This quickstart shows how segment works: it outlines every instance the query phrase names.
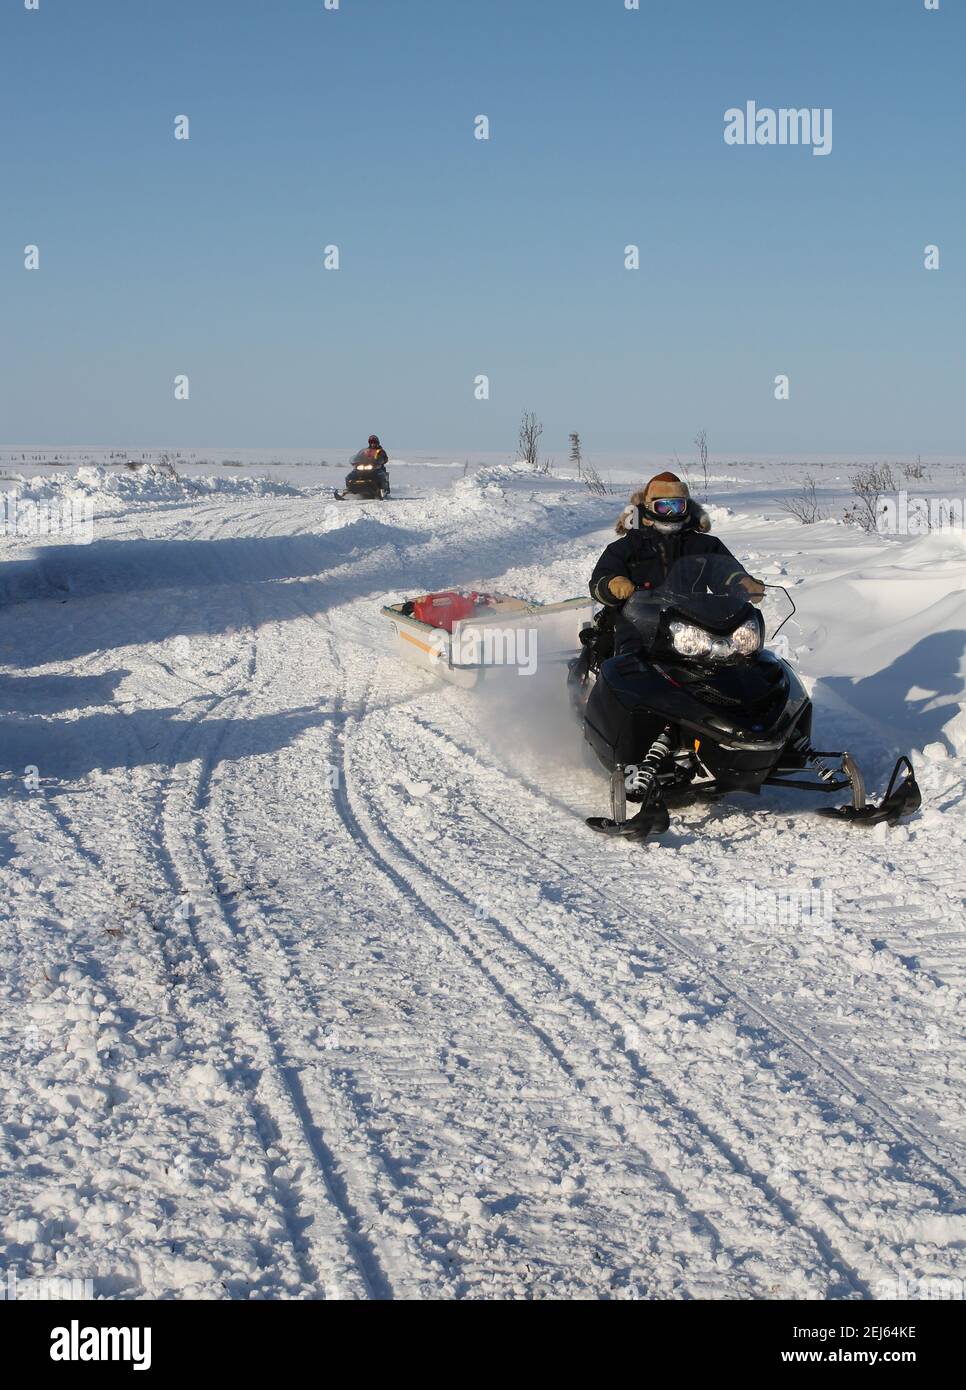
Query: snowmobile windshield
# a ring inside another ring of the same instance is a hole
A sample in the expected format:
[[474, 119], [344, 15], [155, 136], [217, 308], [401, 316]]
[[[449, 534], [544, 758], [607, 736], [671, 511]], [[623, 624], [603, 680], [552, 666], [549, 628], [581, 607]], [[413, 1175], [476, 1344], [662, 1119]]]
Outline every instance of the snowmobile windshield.
[[624, 603], [623, 616], [638, 632], [647, 651], [661, 640], [680, 654], [698, 659], [707, 656], [713, 659], [752, 655], [774, 636], [795, 610], [784, 588], [767, 586], [763, 600], [754, 606], [740, 582], [743, 576], [729, 556], [699, 555], [679, 559], [663, 582], [650, 588], [640, 588]]
[[376, 456], [379, 451], [365, 449], [358, 452], [352, 459], [349, 466], [353, 469], [363, 468], [367, 470], [379, 466]]

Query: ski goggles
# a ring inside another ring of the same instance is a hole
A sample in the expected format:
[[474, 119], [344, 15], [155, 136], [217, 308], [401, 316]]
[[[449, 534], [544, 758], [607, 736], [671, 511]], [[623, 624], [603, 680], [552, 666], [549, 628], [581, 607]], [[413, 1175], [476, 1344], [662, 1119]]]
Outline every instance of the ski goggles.
[[688, 499], [680, 497], [671, 497], [669, 498], [656, 498], [647, 504], [649, 510], [659, 517], [683, 517], [688, 507]]

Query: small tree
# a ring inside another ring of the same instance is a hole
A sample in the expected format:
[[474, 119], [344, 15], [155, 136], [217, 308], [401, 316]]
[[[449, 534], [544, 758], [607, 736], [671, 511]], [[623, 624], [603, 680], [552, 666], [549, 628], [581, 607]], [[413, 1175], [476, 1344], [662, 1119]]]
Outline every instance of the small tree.
[[521, 420], [519, 432], [519, 458], [533, 468], [537, 470], [539, 457], [539, 441], [543, 431], [543, 425], [537, 421], [536, 413], [524, 411]]
[[605, 483], [596, 467], [591, 463], [587, 463], [584, 467], [582, 480], [591, 493], [600, 496], [608, 494], [612, 489]]
[[699, 461], [703, 478], [703, 500], [707, 500], [708, 492], [708, 467], [709, 451], [707, 431], [703, 428], [699, 432], [694, 441], [698, 449]]
[[570, 463], [576, 466], [577, 474], [577, 478], [581, 480], [582, 474], [582, 459], [580, 438], [578, 432], [572, 432], [570, 436], [571, 449], [570, 456]]
[[843, 513], [846, 523], [859, 525], [864, 531], [873, 532], [877, 530], [882, 493], [896, 490], [896, 482], [890, 466], [886, 464], [875, 464], [848, 475], [856, 501]]
[[690, 471], [687, 464], [682, 463], [676, 451], [675, 450], [670, 466], [672, 471], [674, 471], [678, 476], [682, 476], [689, 490], [693, 491], [691, 482]]
[[789, 497], [777, 500], [779, 508], [795, 517], [804, 524], [812, 524], [824, 517], [818, 500], [815, 481], [810, 475], [806, 475], [800, 490]]

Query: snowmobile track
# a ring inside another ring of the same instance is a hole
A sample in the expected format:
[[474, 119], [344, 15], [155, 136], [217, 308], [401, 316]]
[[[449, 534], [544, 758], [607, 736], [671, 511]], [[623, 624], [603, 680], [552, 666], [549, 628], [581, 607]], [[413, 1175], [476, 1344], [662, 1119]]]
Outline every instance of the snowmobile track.
[[[364, 1157], [348, 1136], [363, 1123], [358, 1113], [344, 1114], [346, 1103], [341, 1091], [331, 1087], [314, 1087], [311, 1102], [301, 1082], [298, 1067], [283, 1064], [283, 1052], [298, 1051], [300, 1043], [311, 1050], [310, 1032], [315, 1031], [322, 1005], [298, 973], [298, 965], [290, 958], [279, 923], [266, 921], [256, 900], [238, 892], [239, 876], [224, 840], [225, 820], [210, 813], [198, 819], [198, 845], [222, 912], [232, 929], [240, 953], [239, 968], [260, 997], [265, 1018], [270, 1001], [264, 982], [271, 968], [269, 983], [286, 1002], [285, 1014], [265, 1027], [271, 1032], [278, 1060], [329, 1187], [351, 1231], [361, 1267], [376, 1298], [418, 1297], [419, 1281], [429, 1277], [429, 1267], [421, 1268], [395, 1287], [386, 1272], [387, 1259], [380, 1253], [378, 1232], [388, 1224], [381, 1208], [386, 1187], [400, 1191], [397, 1180], [374, 1147]], [[197, 806], [211, 812], [215, 809], [210, 765], [199, 780], [196, 796]], [[353, 1168], [349, 1174], [340, 1156], [352, 1149]], [[222, 743], [223, 753], [231, 749], [231, 734]], [[445, 1254], [438, 1248], [432, 1258], [441, 1263]], [[331, 737], [336, 738], [341, 717], [336, 720]], [[284, 1022], [284, 1039], [277, 1029]], [[331, 1148], [324, 1136], [332, 1136]]]
[[[200, 962], [223, 1003], [230, 1035], [236, 1039], [239, 1061], [250, 1054], [252, 1061], [237, 1068], [272, 1170], [270, 1148], [276, 1145], [292, 1156], [291, 1168], [297, 1171], [301, 1152], [306, 1171], [288, 1187], [276, 1183], [280, 1205], [289, 1215], [289, 1237], [295, 1252], [303, 1251], [308, 1285], [320, 1296], [385, 1297], [385, 1286], [377, 1263], [364, 1252], [356, 1232], [357, 1214], [348, 1207], [333, 1175], [331, 1155], [316, 1129], [309, 1123], [304, 1104], [265, 1011], [265, 1003], [237, 957], [242, 935], [223, 900], [191, 830], [197, 827], [206, 777], [216, 751], [209, 746], [193, 785], [187, 787], [172, 778], [163, 791], [158, 844], [167, 864], [167, 874], [176, 898], [189, 904], [184, 917]], [[342, 1229], [318, 1230], [327, 1211], [338, 1215]]]

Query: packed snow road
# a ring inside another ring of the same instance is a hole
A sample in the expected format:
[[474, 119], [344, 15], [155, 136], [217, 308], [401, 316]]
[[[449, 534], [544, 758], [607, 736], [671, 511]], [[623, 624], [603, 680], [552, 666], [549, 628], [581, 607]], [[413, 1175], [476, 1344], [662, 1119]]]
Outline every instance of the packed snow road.
[[[91, 546], [47, 545], [8, 562], [3, 617], [3, 1042], [4, 1266], [30, 1276], [90, 1277], [102, 1297], [587, 1298], [848, 1298], [917, 1296], [923, 1280], [962, 1278], [963, 1239], [964, 725], [961, 659], [966, 550], [952, 538], [888, 544], [848, 530], [718, 509], [715, 527], [756, 574], [801, 583], [791, 655], [815, 682], [821, 745], [852, 747], [879, 781], [903, 743], [918, 750], [924, 812], [907, 827], [861, 832], [823, 822], [787, 792], [680, 811], [661, 840], [638, 847], [594, 838], [582, 818], [605, 807], [606, 778], [587, 761], [554, 663], [527, 679], [507, 671], [465, 692], [384, 655], [379, 603], [436, 587], [470, 583], [549, 601], [582, 591], [620, 501], [517, 471], [491, 468], [423, 500], [351, 505], [314, 495], [113, 502]], [[872, 598], [886, 591], [902, 622], [876, 624]]]

